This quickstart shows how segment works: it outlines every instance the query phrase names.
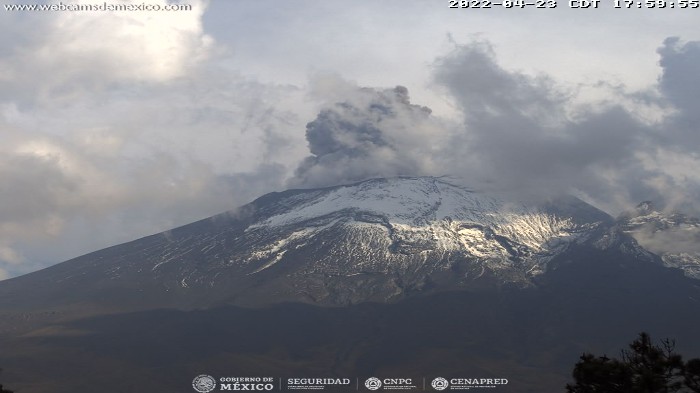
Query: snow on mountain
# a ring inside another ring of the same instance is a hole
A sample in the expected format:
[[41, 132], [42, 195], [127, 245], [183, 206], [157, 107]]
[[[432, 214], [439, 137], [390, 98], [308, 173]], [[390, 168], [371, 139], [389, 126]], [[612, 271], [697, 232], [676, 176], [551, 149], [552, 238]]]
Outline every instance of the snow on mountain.
[[291, 301], [338, 305], [372, 301], [384, 302], [400, 299], [413, 293], [504, 286], [529, 287], [537, 285], [537, 278], [551, 270], [553, 261], [570, 259], [565, 255], [573, 249], [617, 250], [638, 260], [657, 261], [629, 237], [616, 230], [612, 217], [572, 196], [538, 203], [521, 200], [511, 195], [476, 191], [453, 184], [445, 178], [418, 177], [368, 180], [350, 185], [308, 190], [293, 190], [268, 194], [235, 211], [216, 216], [169, 231], [89, 254], [7, 283], [0, 290], [9, 294], [29, 285], [57, 300], [56, 293], [76, 293], [76, 288], [90, 298], [106, 291], [117, 291], [136, 305], [228, 304], [255, 305]]
[[687, 277], [700, 279], [700, 220], [677, 212], [669, 213], [658, 211], [651, 202], [646, 201], [639, 204], [633, 211], [625, 213], [618, 219], [620, 227], [627, 233], [634, 237], [644, 248], [659, 255], [666, 267], [682, 270]]
[[[327, 247], [328, 253], [307, 253], [305, 267], [298, 272], [306, 277], [310, 274], [348, 277], [365, 274], [397, 274], [405, 284], [414, 273], [421, 272], [423, 277], [461, 265], [466, 278], [475, 278], [488, 274], [503, 283], [510, 282], [528, 285], [531, 278], [544, 272], [549, 261], [573, 243], [585, 240], [607, 220], [605, 215], [580, 201], [562, 200], [556, 203], [534, 205], [511, 199], [503, 195], [476, 192], [453, 184], [442, 178], [414, 178], [375, 179], [352, 185], [301, 193], [276, 202], [274, 208], [257, 212], [263, 217], [244, 230], [248, 237], [269, 240], [254, 248], [240, 263], [256, 263], [255, 274], [283, 261], [290, 248], [297, 249], [307, 247], [332, 233], [336, 236]], [[572, 214], [560, 213], [568, 209]]]

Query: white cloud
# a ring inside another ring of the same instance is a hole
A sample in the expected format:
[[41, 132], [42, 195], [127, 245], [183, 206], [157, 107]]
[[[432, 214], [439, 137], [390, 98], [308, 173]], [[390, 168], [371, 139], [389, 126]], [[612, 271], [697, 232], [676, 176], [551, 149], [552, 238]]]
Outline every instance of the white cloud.
[[[0, 245], [0, 261], [9, 264], [18, 264], [24, 261], [22, 256], [16, 251], [11, 248], [6, 246]], [[4, 272], [4, 271], [0, 269], [0, 280]]]
[[[667, 40], [661, 51], [667, 63], [658, 69], [654, 51], [672, 26], [676, 35], [696, 31], [694, 18], [659, 16], [640, 24], [627, 13], [604, 11], [586, 14], [558, 9], [554, 13], [528, 12], [528, 19], [510, 11], [458, 12], [425, 1], [340, 3], [309, 1], [280, 3], [189, 0], [195, 10], [175, 12], [105, 12], [0, 13], [0, 185], [0, 258], [8, 275], [20, 274], [85, 252], [183, 224], [243, 204], [264, 193], [284, 186], [309, 152], [304, 130], [323, 107], [361, 128], [370, 125], [380, 130], [384, 145], [371, 146], [341, 127], [332, 130], [346, 152], [361, 149], [365, 159], [324, 151], [320, 145], [311, 146], [318, 161], [295, 184], [326, 184], [372, 175], [448, 173], [513, 182], [535, 172], [538, 186], [570, 184], [614, 208], [663, 187], [676, 189], [684, 197], [695, 195], [697, 159], [677, 144], [656, 152], [639, 141], [656, 145], [660, 123], [691, 137], [694, 130], [678, 128], [692, 111], [678, 102], [695, 90], [677, 88], [693, 81], [681, 76], [694, 66], [695, 44]], [[454, 42], [470, 42], [478, 34], [492, 42], [500, 61], [453, 65], [451, 85], [437, 86], [431, 75], [446, 68], [434, 59], [454, 48]], [[396, 85], [407, 85], [412, 103], [433, 108], [433, 114], [427, 116], [388, 94]], [[474, 122], [458, 128], [461, 115], [474, 116], [478, 107], [504, 116], [481, 117], [486, 133], [477, 133]], [[364, 112], [382, 97], [395, 114], [371, 117]], [[577, 85], [590, 90], [586, 108], [571, 100]], [[641, 90], [631, 95], [629, 85], [659, 87], [658, 91]], [[654, 81], [664, 71], [682, 78]], [[357, 111], [337, 109], [340, 102], [350, 103]], [[526, 146], [520, 155], [511, 148]], [[605, 23], [611, 30], [594, 28]]]
[[191, 1], [196, 10], [164, 13], [149, 12], [93, 13], [75, 12], [21, 15], [32, 23], [22, 29], [16, 24], [3, 25], [0, 30], [22, 31], [24, 39], [2, 41], [0, 67], [7, 72], [0, 76], [0, 219], [1, 260], [10, 276], [41, 267], [79, 254], [174, 227], [233, 208], [284, 184], [286, 168], [297, 162], [304, 154], [303, 134], [296, 138], [286, 136], [288, 129], [304, 129], [299, 117], [311, 104], [303, 100], [303, 92], [292, 86], [264, 85], [218, 64], [221, 49], [202, 29], [201, 18], [206, 2]]
[[[74, 100], [81, 94], [92, 94], [99, 90], [112, 88], [127, 83], [161, 83], [186, 75], [195, 67], [210, 56], [213, 46], [213, 39], [204, 33], [201, 20], [207, 4], [202, 0], [190, 0], [193, 10], [172, 12], [89, 11], [34, 13], [25, 17], [32, 27], [20, 33], [28, 35], [14, 42], [4, 43], [11, 47], [11, 55], [0, 58], [0, 85], [9, 86], [12, 91], [28, 100], [41, 99], [46, 106], [53, 101]], [[164, 0], [150, 2], [164, 7], [168, 2]], [[122, 3], [137, 2], [120, 0]]]

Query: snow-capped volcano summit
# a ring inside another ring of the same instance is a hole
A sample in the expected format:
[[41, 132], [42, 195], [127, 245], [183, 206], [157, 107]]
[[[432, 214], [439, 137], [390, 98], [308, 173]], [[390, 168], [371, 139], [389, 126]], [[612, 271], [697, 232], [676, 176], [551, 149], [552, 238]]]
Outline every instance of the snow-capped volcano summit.
[[543, 272], [549, 260], [572, 243], [588, 239], [593, 231], [609, 221], [605, 214], [573, 198], [537, 205], [530, 205], [498, 195], [472, 191], [438, 178], [413, 178], [375, 179], [352, 185], [301, 193], [276, 202], [271, 215], [263, 209], [260, 219], [244, 231], [252, 237], [270, 239], [270, 243], [256, 248], [251, 257], [240, 260], [243, 264], [251, 263], [258, 267], [256, 273], [282, 261], [290, 249], [307, 248], [317, 240], [328, 236], [341, 237], [334, 241], [321, 241], [329, 250], [324, 254], [311, 253], [298, 273], [349, 277], [357, 275], [397, 275], [405, 283], [412, 281], [409, 277], [420, 271], [422, 279], [435, 273], [458, 268], [465, 271], [464, 278], [473, 279], [486, 274], [500, 281], [527, 284], [529, 279]]
[[334, 305], [373, 301], [392, 301], [417, 292], [511, 285], [526, 287], [534, 285], [534, 279], [548, 270], [552, 261], [574, 246], [586, 244], [599, 249], [625, 245], [627, 252], [646, 255], [632, 240], [611, 231], [613, 221], [608, 215], [571, 196], [539, 203], [524, 202], [507, 195], [475, 191], [454, 184], [443, 178], [417, 177], [368, 180], [350, 185], [308, 190], [293, 190], [266, 195], [234, 212], [230, 212], [160, 234], [86, 255], [34, 274], [6, 283], [5, 290], [28, 280], [39, 280], [43, 291], [61, 292], [64, 288], [92, 293], [128, 289], [136, 305], [147, 305], [148, 301], [196, 305], [225, 304], [264, 304], [282, 301], [300, 301]]

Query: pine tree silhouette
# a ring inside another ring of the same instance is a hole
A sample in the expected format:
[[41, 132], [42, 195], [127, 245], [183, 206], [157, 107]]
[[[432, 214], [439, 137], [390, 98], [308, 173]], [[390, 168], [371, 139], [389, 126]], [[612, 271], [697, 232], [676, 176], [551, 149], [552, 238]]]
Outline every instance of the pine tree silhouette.
[[621, 359], [611, 359], [606, 356], [597, 356], [587, 353], [583, 354], [575, 366], [573, 372], [574, 384], [567, 384], [566, 388], [568, 393], [591, 393], [595, 392], [618, 393], [668, 393], [675, 392], [682, 393], [691, 392], [700, 393], [700, 359], [692, 359], [684, 363], [681, 355], [675, 353], [675, 341], [670, 339], [663, 339], [658, 345], [653, 343], [649, 334], [642, 332], [637, 339], [630, 344], [628, 350], [621, 351]]

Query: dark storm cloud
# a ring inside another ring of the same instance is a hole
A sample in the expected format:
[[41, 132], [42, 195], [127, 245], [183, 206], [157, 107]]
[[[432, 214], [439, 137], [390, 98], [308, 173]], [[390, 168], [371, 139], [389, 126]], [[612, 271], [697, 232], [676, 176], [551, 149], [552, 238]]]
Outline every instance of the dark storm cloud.
[[[472, 159], [469, 168], [463, 167], [463, 171], [475, 170], [480, 176], [504, 187], [519, 190], [528, 188], [548, 192], [581, 192], [600, 204], [615, 209], [622, 209], [641, 200], [652, 199], [666, 204], [669, 208], [690, 207], [696, 209], [700, 186], [700, 178], [687, 173], [689, 167], [699, 171], [697, 158], [693, 155], [699, 146], [697, 122], [700, 111], [700, 42], [681, 44], [677, 38], [666, 39], [659, 52], [663, 71], [658, 88], [659, 93], [618, 91], [617, 101], [613, 100], [594, 106], [576, 108], [571, 95], [545, 76], [534, 77], [506, 70], [499, 66], [489, 44], [477, 43], [456, 48], [452, 53], [438, 61], [436, 80], [449, 90], [464, 114], [464, 128], [449, 146], [454, 150], [445, 156], [456, 157], [466, 149]], [[640, 107], [668, 108], [670, 102], [674, 113], [657, 122], [646, 121], [623, 103], [630, 101]], [[685, 155], [680, 150], [693, 153]]]
[[668, 143], [674, 143], [679, 146], [696, 150], [700, 142], [700, 134], [697, 126], [700, 121], [700, 72], [700, 42], [692, 42], [682, 43], [678, 37], [672, 37], [665, 40], [662, 47], [657, 51], [661, 57], [660, 64], [664, 71], [659, 80], [659, 87], [664, 96], [679, 111], [669, 118], [670, 127], [663, 131], [663, 136], [669, 139]]
[[566, 191], [572, 187], [597, 188], [597, 193], [609, 189], [610, 184], [603, 177], [607, 171], [629, 168], [636, 152], [642, 147], [649, 129], [619, 105], [584, 114], [574, 121], [567, 113], [568, 96], [546, 77], [532, 77], [505, 70], [497, 64], [491, 48], [484, 42], [458, 48], [452, 53], [439, 61], [436, 77], [438, 82], [445, 86], [458, 102], [465, 119], [463, 133], [456, 138], [462, 142], [451, 145], [468, 149], [477, 166], [472, 166], [480, 175], [508, 188], [540, 188]]
[[678, 37], [672, 37], [665, 40], [662, 47], [657, 51], [662, 58], [659, 63], [664, 70], [659, 82], [661, 90], [670, 101], [685, 114], [698, 116], [697, 110], [700, 106], [700, 74], [697, 67], [700, 63], [700, 42], [688, 42], [683, 44]]

